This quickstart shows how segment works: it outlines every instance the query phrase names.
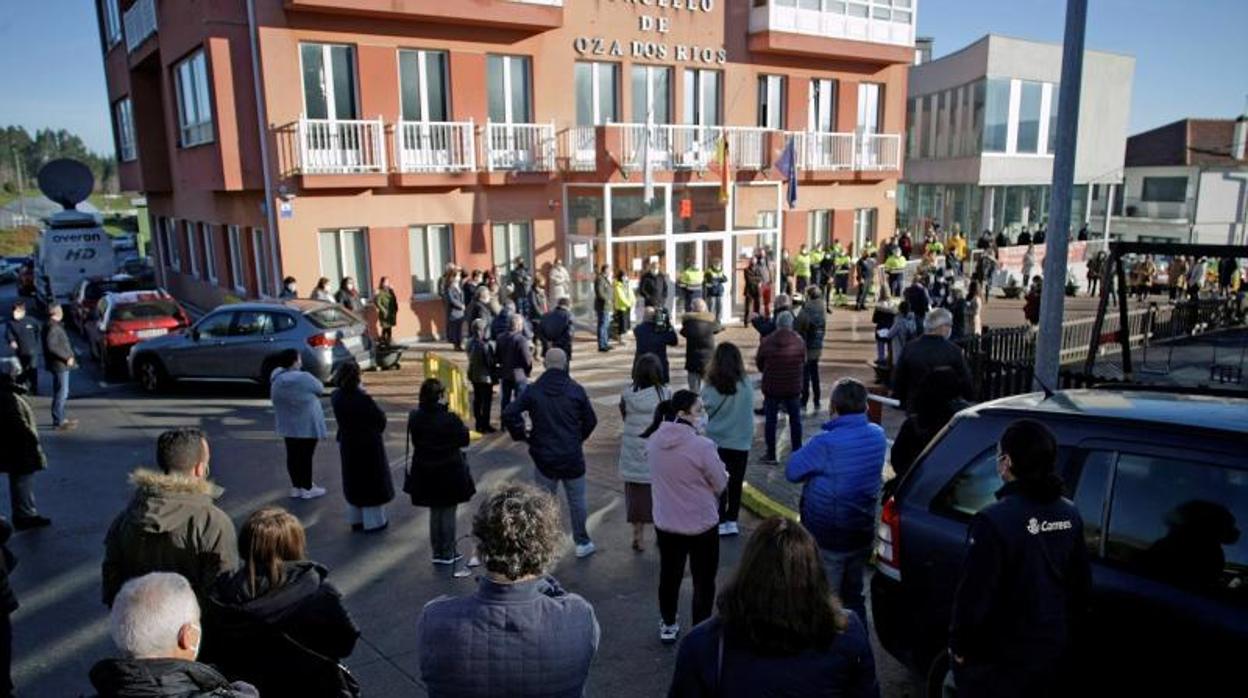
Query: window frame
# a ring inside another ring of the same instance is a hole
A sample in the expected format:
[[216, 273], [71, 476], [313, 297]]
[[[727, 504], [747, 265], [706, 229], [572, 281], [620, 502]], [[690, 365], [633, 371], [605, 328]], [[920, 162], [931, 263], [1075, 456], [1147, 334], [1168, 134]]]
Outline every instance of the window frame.
[[[406, 122], [427, 123], [453, 122], [451, 107], [452, 102], [449, 51], [438, 49], [399, 48], [396, 53], [398, 68], [400, 120]], [[417, 63], [417, 98], [419, 102], [420, 118], [414, 119], [408, 118], [403, 99], [406, 76], [403, 58], [405, 54], [415, 54]], [[430, 112], [429, 68], [428, 62], [430, 54], [437, 54], [442, 57], [440, 78], [443, 90], [443, 102], [441, 109], [446, 119], [437, 120], [429, 118]]]
[[[526, 54], [509, 54], [487, 53], [486, 100], [487, 117], [495, 123], [514, 124], [534, 123], [535, 119], [533, 57]], [[498, 59], [503, 91], [501, 99], [504, 118], [500, 121], [492, 118], [491, 108], [493, 81], [491, 77], [491, 59]], [[514, 104], [513, 96], [517, 90], [513, 85], [516, 72], [515, 64], [521, 66], [520, 75], [524, 82], [523, 89], [525, 113], [521, 119], [517, 119], [515, 112], [518, 105]]]
[[[357, 291], [362, 299], [372, 298], [372, 286], [371, 251], [368, 230], [366, 226], [317, 229], [318, 253], [318, 266], [322, 264], [323, 258], [321, 254], [324, 234], [333, 234], [337, 248], [337, 277], [338, 283], [349, 275], [355, 282]], [[347, 255], [346, 241], [351, 239], [350, 234], [360, 234], [362, 243], [361, 273], [354, 275], [346, 274], [343, 265]], [[335, 278], [321, 267], [320, 275], [331, 279]]]
[[184, 230], [188, 253], [189, 271], [190, 275], [199, 279], [200, 273], [200, 266], [198, 258], [197, 241], [196, 241], [198, 226], [192, 221], [188, 219], [184, 221]]
[[[429, 223], [408, 225], [408, 247], [410, 280], [412, 291], [411, 295], [413, 299], [422, 300], [436, 299], [438, 295], [438, 283], [444, 271], [445, 264], [455, 262], [454, 233], [454, 225], [449, 223]], [[413, 243], [413, 238], [418, 232], [423, 238], [425, 269], [428, 278], [420, 283], [430, 284], [431, 290], [426, 292], [417, 292], [417, 271], [414, 266], [411, 251]], [[435, 269], [432, 260], [431, 229], [441, 229], [437, 232], [445, 234], [448, 244], [449, 258], [441, 261], [441, 265]]]
[[200, 233], [204, 256], [204, 269], [207, 280], [214, 284], [218, 283], [218, 276], [216, 267], [214, 233], [214, 226], [206, 222], [200, 222]]
[[100, 7], [105, 44], [105, 53], [109, 52], [123, 40], [123, 24], [120, 9], [120, 0], [102, 0]]
[[[723, 71], [718, 69], [685, 67], [682, 72], [682, 77], [685, 100], [682, 111], [682, 125], [706, 128], [723, 126], [724, 100], [724, 80]], [[708, 84], [714, 84], [716, 95], [713, 119], [709, 119], [705, 110]], [[693, 99], [689, 99], [690, 89], [692, 89]]]
[[[215, 142], [215, 120], [213, 114], [212, 94], [210, 72], [205, 49], [200, 46], [172, 65], [175, 87], [175, 108], [178, 120], [178, 147], [185, 149]], [[187, 114], [187, 107], [193, 105], [194, 115]], [[191, 91], [188, 103], [187, 86], [189, 79]], [[202, 86], [198, 81], [202, 79]]]
[[[757, 124], [759, 128], [774, 130], [785, 130], [787, 122], [787, 76], [778, 74], [759, 74], [758, 81]], [[773, 96], [776, 103], [773, 105]]]
[[[526, 269], [533, 273], [534, 267], [534, 227], [532, 219], [524, 220], [491, 221], [491, 263], [501, 283], [504, 275], [509, 274], [513, 267], [514, 260], [517, 255], [512, 243], [513, 226], [525, 226], [528, 239], [527, 252], [525, 256]], [[500, 226], [504, 228], [505, 233], [504, 238], [506, 248], [502, 257], [502, 264], [498, 264], [499, 256], [498, 244], [496, 246], [496, 235]]]
[[137, 159], [137, 148], [133, 123], [133, 111], [131, 98], [127, 95], [115, 102], [113, 109], [117, 143], [118, 157], [119, 162], [130, 162]]
[[[834, 216], [833, 209], [813, 209], [808, 211], [807, 222], [807, 232], [806, 241], [808, 249], [812, 250], [821, 245], [828, 246], [832, 241], [832, 229]], [[820, 231], [820, 221], [824, 224]]]
[[[655, 116], [655, 125], [661, 125], [672, 124], [674, 117], [674, 108], [675, 70], [673, 66], [663, 65], [637, 64], [633, 63], [631, 67], [630, 76], [630, 83], [634, 88], [632, 92], [632, 118], [635, 123], [645, 123], [645, 114], [654, 110], [656, 105], [656, 98], [659, 94], [657, 75], [666, 74], [665, 117]], [[635, 88], [635, 81], [639, 74], [643, 76], [645, 87], [645, 94], [640, 96]], [[639, 103], [641, 109], [640, 120], [637, 111]], [[643, 104], [639, 98], [644, 98]]]
[[243, 274], [243, 258], [244, 254], [240, 229], [238, 225], [231, 224], [226, 226], [226, 241], [229, 257], [232, 289], [237, 292], [246, 295], [247, 291]]
[[[575, 61], [573, 79], [574, 105], [576, 109], [576, 126], [595, 126], [620, 122], [622, 102], [622, 69], [620, 63], [607, 61]], [[591, 123], [582, 123], [582, 115], [580, 111], [580, 86], [579, 73], [583, 66], [589, 70], [590, 88], [589, 104], [591, 113], [588, 115]], [[609, 114], [604, 112], [604, 71], [613, 83]]]
[[[837, 128], [837, 119], [838, 103], [840, 95], [840, 82], [837, 78], [813, 77], [810, 81], [810, 88], [808, 94], [808, 117], [807, 131], [818, 133], [835, 133]], [[820, 129], [817, 120], [822, 111], [820, 108], [824, 102], [823, 97], [824, 93], [828, 93], [827, 104], [828, 126], [826, 130]]]

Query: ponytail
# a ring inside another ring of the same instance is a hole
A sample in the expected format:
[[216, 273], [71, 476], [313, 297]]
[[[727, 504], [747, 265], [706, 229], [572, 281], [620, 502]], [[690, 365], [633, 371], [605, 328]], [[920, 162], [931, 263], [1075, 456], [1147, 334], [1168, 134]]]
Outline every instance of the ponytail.
[[700, 398], [697, 393], [683, 389], [676, 392], [670, 399], [662, 401], [656, 408], [652, 423], [640, 436], [648, 439], [659, 427], [664, 422], [675, 421], [681, 412], [688, 413]]

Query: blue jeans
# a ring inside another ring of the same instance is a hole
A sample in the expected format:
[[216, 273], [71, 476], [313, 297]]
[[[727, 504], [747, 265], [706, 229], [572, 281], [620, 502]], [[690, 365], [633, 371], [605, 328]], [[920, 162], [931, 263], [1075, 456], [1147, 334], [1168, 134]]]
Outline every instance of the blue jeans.
[[528, 382], [527, 378], [519, 381], [504, 378], [501, 383], [500, 394], [500, 414], [510, 403], [513, 398], [518, 398], [527, 386]]
[[868, 546], [854, 551], [840, 552], [820, 548], [821, 556], [832, 592], [840, 598], [844, 607], [857, 613], [864, 626], [867, 624], [864, 589], [864, 576], [866, 564], [872, 549]]
[[604, 308], [602, 309], [596, 309], [598, 350], [603, 350], [609, 348], [609, 331], [611, 318], [611, 314]]
[[66, 419], [65, 406], [69, 396], [70, 374], [69, 369], [52, 370], [53, 387], [51, 407], [53, 426], [60, 426]]
[[712, 314], [717, 322], [721, 321], [722, 303], [722, 296], [716, 296], [714, 295], [707, 298], [709, 312]]
[[764, 397], [766, 457], [770, 459], [776, 458], [776, 434], [778, 419], [778, 410], [783, 406], [788, 417], [790, 430], [791, 452], [796, 451], [801, 447], [802, 437], [802, 427], [800, 401], [799, 396], [784, 398]]
[[587, 518], [588, 514], [586, 496], [586, 476], [568, 479], [554, 479], [546, 477], [540, 471], [535, 469], [535, 484], [549, 492], [552, 496], [557, 495], [558, 484], [562, 481], [568, 502], [571, 519], [574, 542], [578, 545], [584, 545], [591, 542], [587, 529]]

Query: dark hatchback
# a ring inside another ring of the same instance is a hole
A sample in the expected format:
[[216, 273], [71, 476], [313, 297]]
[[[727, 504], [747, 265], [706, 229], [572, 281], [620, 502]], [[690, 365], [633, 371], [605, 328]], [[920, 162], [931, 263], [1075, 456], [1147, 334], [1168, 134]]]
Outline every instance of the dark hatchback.
[[1248, 521], [1248, 399], [1123, 390], [1073, 390], [1051, 395], [1031, 394], [994, 401], [961, 412], [931, 443], [883, 506], [877, 536], [877, 571], [871, 582], [872, 615], [881, 643], [889, 652], [927, 678], [928, 695], [938, 695], [947, 666], [947, 638], [953, 600], [966, 547], [967, 525], [972, 515], [992, 502], [1001, 482], [996, 471], [996, 443], [1007, 424], [1019, 418], [1037, 419], [1052, 429], [1059, 443], [1058, 468], [1066, 483], [1066, 494], [1080, 510], [1093, 566], [1093, 596], [1077, 652], [1078, 692], [1105, 695], [1192, 695], [1243, 691], [1248, 678], [1248, 538], [1240, 533]]

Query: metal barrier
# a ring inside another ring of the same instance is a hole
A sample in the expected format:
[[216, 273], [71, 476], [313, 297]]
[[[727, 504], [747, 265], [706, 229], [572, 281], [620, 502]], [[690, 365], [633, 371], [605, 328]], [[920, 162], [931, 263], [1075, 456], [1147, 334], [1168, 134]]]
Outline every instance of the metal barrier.
[[572, 171], [595, 171], [597, 167], [597, 150], [596, 127], [592, 126], [576, 126], [565, 129], [561, 134], [559, 160], [562, 168]]

